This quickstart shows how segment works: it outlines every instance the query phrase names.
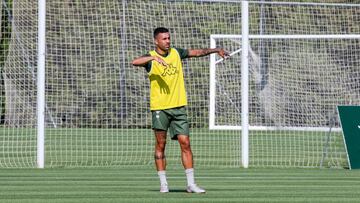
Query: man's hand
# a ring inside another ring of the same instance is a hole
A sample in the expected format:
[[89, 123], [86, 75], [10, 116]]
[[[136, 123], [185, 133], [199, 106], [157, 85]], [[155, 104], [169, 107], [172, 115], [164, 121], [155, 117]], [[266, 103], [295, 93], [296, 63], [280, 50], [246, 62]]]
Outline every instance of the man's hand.
[[162, 58], [157, 56], [153, 56], [153, 60], [157, 61], [159, 63], [164, 66], [168, 66], [168, 65]]
[[220, 48], [218, 52], [217, 52], [219, 56], [221, 56], [224, 60], [228, 58], [229, 57], [230, 57], [229, 53], [224, 50], [225, 49]]

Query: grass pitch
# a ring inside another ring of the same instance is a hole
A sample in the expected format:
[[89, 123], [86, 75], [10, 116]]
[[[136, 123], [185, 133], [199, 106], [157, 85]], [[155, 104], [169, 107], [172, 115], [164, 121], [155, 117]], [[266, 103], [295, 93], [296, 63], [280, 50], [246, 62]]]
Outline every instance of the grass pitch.
[[132, 167], [130, 168], [93, 168], [83, 169], [79, 168], [73, 169], [0, 169], [0, 203], [64, 203], [68, 202], [85, 203], [94, 202], [98, 203], [123, 202], [129, 203], [136, 202], [172, 203], [179, 202], [251, 202], [327, 202], [359, 202], [360, 196], [360, 170], [316, 169], [240, 169], [224, 169], [204, 168], [196, 169], [196, 182], [207, 190], [207, 194], [189, 194], [185, 192], [186, 181], [183, 169], [167, 169], [170, 194], [159, 194], [159, 181], [155, 170], [150, 167]]

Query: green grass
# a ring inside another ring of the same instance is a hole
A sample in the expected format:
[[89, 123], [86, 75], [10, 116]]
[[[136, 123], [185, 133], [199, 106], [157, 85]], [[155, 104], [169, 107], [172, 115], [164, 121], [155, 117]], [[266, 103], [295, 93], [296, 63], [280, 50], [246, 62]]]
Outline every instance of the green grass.
[[[142, 165], [153, 165], [154, 135], [150, 129], [136, 129], [60, 128], [46, 128], [45, 149], [46, 167], [72, 167]], [[251, 131], [249, 136], [250, 150], [250, 167], [301, 167], [318, 168], [323, 156], [326, 143], [327, 132], [291, 131]], [[241, 131], [235, 131], [197, 129], [191, 129], [191, 143], [197, 167], [215, 167], [219, 166], [231, 168], [237, 168], [241, 166]], [[36, 129], [16, 128], [0, 128], [0, 167], [13, 168], [27, 168], [36, 167]], [[323, 167], [347, 168], [347, 158], [341, 133], [333, 132], [328, 145], [328, 153], [324, 160]], [[179, 158], [180, 154], [178, 142], [168, 140], [166, 152], [168, 164], [181, 166]]]
[[[27, 169], [36, 166], [36, 132], [31, 129], [4, 129], [0, 130], [0, 142], [2, 146], [0, 153], [0, 166], [5, 168], [0, 169], [0, 203], [60, 203], [72, 202], [76, 203], [145, 202], [163, 203], [186, 202], [203, 203], [216, 202], [296, 202], [359, 202], [360, 196], [360, 170], [317, 169], [323, 152], [325, 134], [314, 132], [252, 132], [250, 136], [250, 169], [240, 168], [241, 162], [240, 131], [211, 131], [199, 129], [192, 129], [192, 144], [196, 167], [196, 177], [198, 184], [207, 189], [207, 194], [187, 194], [185, 190], [186, 182], [184, 172], [181, 166], [179, 147], [177, 143], [169, 140], [167, 150], [168, 172], [168, 181], [170, 185], [170, 194], [159, 194], [159, 181], [155, 170], [152, 156], [154, 143], [153, 135], [150, 129], [127, 130], [115, 129], [47, 129], [46, 144], [46, 169]], [[341, 134], [332, 135], [325, 167], [345, 168], [346, 162]]]
[[84, 169], [80, 168], [72, 169], [0, 169], [0, 203], [61, 203], [72, 202], [80, 203], [135, 202], [154, 202], [158, 203], [191, 202], [270, 202], [359, 202], [360, 194], [360, 170], [319, 169], [240, 169], [225, 169], [203, 168], [195, 170], [198, 184], [207, 189], [207, 194], [186, 194], [185, 189], [186, 180], [183, 169], [168, 169], [168, 180], [170, 187], [170, 193], [161, 195], [158, 191], [159, 187], [158, 178], [154, 169], [150, 167], [134, 167], [130, 168], [96, 168]]

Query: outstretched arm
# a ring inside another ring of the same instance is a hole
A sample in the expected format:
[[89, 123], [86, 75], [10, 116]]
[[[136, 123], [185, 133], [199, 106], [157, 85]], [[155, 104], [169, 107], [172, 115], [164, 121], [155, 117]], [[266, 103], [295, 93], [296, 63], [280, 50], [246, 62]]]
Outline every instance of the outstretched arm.
[[216, 53], [223, 58], [225, 59], [230, 56], [229, 55], [224, 49], [220, 48], [207, 48], [203, 49], [189, 49], [188, 52], [188, 57], [200, 57], [208, 55], [214, 53]]
[[155, 60], [156, 61], [165, 66], [167, 66], [166, 62], [161, 58], [157, 56], [143, 55], [145, 56], [141, 56], [137, 58], [136, 58], [132, 61], [132, 65], [137, 66], [143, 66], [151, 61]]

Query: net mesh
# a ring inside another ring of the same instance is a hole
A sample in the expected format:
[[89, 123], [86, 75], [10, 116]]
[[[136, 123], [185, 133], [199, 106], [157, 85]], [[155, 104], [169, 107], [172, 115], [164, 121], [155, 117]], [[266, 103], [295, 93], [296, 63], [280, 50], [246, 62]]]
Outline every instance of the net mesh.
[[[46, 124], [45, 147], [46, 167], [153, 165], [154, 136], [151, 130], [151, 118], [149, 108], [149, 85], [145, 69], [130, 66], [131, 60], [153, 49], [152, 31], [159, 26], [167, 27], [171, 30], [172, 46], [182, 48], [206, 48], [210, 46], [209, 38], [210, 34], [241, 34], [241, 3], [198, 1], [127, 1], [70, 1], [48, 0], [46, 19]], [[358, 40], [268, 40], [251, 40], [252, 60], [250, 98], [250, 124], [260, 126], [321, 127], [328, 126], [327, 120], [333, 113], [335, 104], [342, 103], [359, 104]], [[8, 52], [1, 52], [2, 90], [1, 98], [2, 106], [0, 167], [36, 167], [36, 112], [37, 4], [29, 0], [13, 0], [11, 4], [2, 0], [2, 27], [6, 21], [11, 30], [2, 29], [0, 37]], [[183, 64], [189, 103], [187, 109], [191, 126], [191, 137], [196, 166], [239, 167], [241, 162], [241, 132], [236, 130], [209, 130], [209, 57], [186, 59]], [[250, 34], [350, 34], [359, 33], [359, 6], [329, 6], [279, 5], [250, 3]], [[325, 133], [303, 131], [294, 132], [272, 131], [252, 131], [250, 137], [250, 166], [303, 167], [317, 167], [322, 156]], [[239, 56], [234, 56], [217, 69], [219, 79], [216, 116], [219, 123], [237, 125], [240, 121], [240, 65]], [[326, 166], [346, 167], [346, 159], [340, 133], [332, 133]], [[169, 139], [166, 151], [169, 166], [181, 166], [179, 145]], [[224, 42], [223, 47], [235, 50], [241, 47], [238, 41]]]
[[[263, 147], [270, 143], [268, 152], [256, 150], [252, 150], [251, 156], [270, 157], [263, 160], [252, 159], [255, 165], [267, 165], [271, 166], [282, 165], [313, 167], [325, 159], [325, 166], [346, 166], [346, 156], [341, 133], [337, 132], [329, 134], [330, 128], [340, 127], [336, 109], [337, 105], [351, 104], [355, 105], [359, 104], [359, 73], [356, 67], [360, 64], [359, 51], [352, 49], [359, 44], [359, 39], [324, 39], [274, 39], [252, 40], [251, 46], [260, 58], [259, 71], [262, 79], [260, 84], [253, 83], [250, 112], [254, 116], [250, 116], [252, 125], [263, 125], [281, 127], [297, 127], [308, 128], [325, 127], [323, 131], [300, 131], [292, 132], [287, 130], [279, 131], [272, 131], [254, 132], [253, 141]], [[262, 26], [253, 26], [251, 29], [253, 33], [274, 35], [278, 34], [293, 35], [325, 35], [356, 34], [360, 32], [360, 27], [352, 22], [359, 17], [359, 7], [342, 6], [306, 5], [294, 5], [284, 6], [261, 5], [251, 8], [264, 14], [254, 18], [262, 22]], [[272, 135], [272, 139], [263, 139]], [[273, 145], [277, 147], [271, 149]]]

